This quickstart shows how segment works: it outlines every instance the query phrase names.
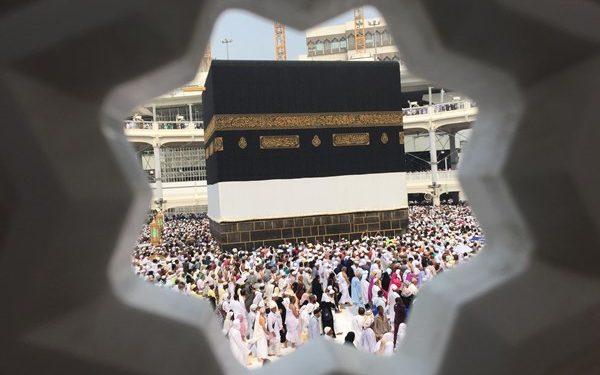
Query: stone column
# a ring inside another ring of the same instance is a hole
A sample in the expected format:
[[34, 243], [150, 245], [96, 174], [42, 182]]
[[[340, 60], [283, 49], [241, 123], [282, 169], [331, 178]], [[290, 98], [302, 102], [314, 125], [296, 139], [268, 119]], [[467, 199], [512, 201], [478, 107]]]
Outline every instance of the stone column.
[[456, 131], [450, 131], [448, 134], [450, 146], [450, 167], [453, 171], [457, 169], [458, 161], [458, 153], [456, 147]]
[[161, 164], [160, 155], [160, 143], [156, 142], [153, 148], [154, 154], [154, 159], [155, 181], [155, 185], [156, 197], [157, 201], [162, 202], [163, 198], [162, 183]]
[[[429, 130], [430, 152], [431, 178], [433, 194], [433, 206], [440, 206], [440, 200], [438, 192], [438, 165], [436, 143], [436, 134], [435, 130], [431, 124]], [[429, 109], [431, 112], [431, 107]]]

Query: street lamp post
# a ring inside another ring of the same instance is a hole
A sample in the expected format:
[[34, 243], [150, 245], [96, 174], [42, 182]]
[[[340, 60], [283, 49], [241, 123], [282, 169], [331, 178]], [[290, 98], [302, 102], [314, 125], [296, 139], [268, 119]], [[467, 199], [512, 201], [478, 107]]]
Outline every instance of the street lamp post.
[[224, 39], [220, 41], [222, 42], [220, 43], [225, 44], [226, 48], [226, 55], [228, 61], [229, 59], [229, 44], [233, 42], [233, 40], [232, 39], [224, 38]]

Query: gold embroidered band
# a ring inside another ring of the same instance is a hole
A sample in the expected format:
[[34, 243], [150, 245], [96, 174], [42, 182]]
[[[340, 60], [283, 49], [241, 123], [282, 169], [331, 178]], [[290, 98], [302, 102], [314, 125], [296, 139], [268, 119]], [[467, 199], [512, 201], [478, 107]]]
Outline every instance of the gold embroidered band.
[[353, 127], [357, 128], [391, 126], [402, 126], [402, 111], [380, 111], [375, 112], [311, 113], [261, 114], [218, 114], [213, 116], [206, 129], [204, 136], [205, 142], [209, 140], [213, 135], [215, 131], [242, 130], [302, 129], [325, 128], [334, 128]]
[[369, 133], [342, 133], [340, 134], [333, 134], [333, 146], [355, 146], [370, 145], [370, 140]]
[[299, 136], [297, 135], [287, 135], [283, 136], [260, 136], [260, 149], [277, 149], [298, 148], [300, 147]]

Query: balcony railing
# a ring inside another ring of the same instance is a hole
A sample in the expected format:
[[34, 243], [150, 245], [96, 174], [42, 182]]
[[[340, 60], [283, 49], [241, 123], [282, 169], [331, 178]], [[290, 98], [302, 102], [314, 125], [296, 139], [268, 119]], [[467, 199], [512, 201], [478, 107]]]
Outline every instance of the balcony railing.
[[[423, 172], [410, 172], [406, 174], [408, 182], [431, 181], [431, 171], [425, 171]], [[455, 170], [439, 170], [437, 173], [439, 181], [441, 181], [458, 179], [458, 172]]]
[[468, 109], [471, 108], [476, 107], [476, 103], [471, 101], [451, 101], [453, 102], [448, 102], [437, 104], [430, 106], [417, 106], [403, 109], [403, 116], [425, 115], [429, 114], [429, 111], [431, 108], [432, 114], [436, 113], [452, 111]]
[[124, 128], [129, 130], [133, 129], [162, 130], [199, 130], [203, 129], [203, 121], [191, 121], [181, 122], [159, 121], [155, 122], [147, 121], [141, 121], [126, 120], [124, 123]]

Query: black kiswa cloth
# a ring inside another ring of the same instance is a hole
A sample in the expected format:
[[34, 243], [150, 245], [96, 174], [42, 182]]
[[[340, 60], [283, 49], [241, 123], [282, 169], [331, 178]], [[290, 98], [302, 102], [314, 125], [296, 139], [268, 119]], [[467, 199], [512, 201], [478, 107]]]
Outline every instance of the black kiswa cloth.
[[206, 127], [214, 114], [246, 114], [291, 113], [349, 112], [392, 111], [401, 111], [402, 105], [399, 62], [364, 62], [258, 61], [213, 60], [207, 77], [203, 94], [203, 119]]
[[[295, 62], [257, 61], [213, 61], [206, 82], [206, 90], [203, 94], [203, 103], [206, 145], [209, 157], [206, 164], [208, 185], [231, 181], [254, 181], [403, 172], [405, 168], [401, 113], [402, 107], [399, 63], [395, 62]], [[354, 133], [350, 136], [369, 136], [368, 144], [341, 145], [335, 141], [342, 133]], [[269, 140], [285, 138], [292, 141], [293, 147], [265, 147], [260, 138]], [[335, 120], [324, 120], [330, 114]]]

